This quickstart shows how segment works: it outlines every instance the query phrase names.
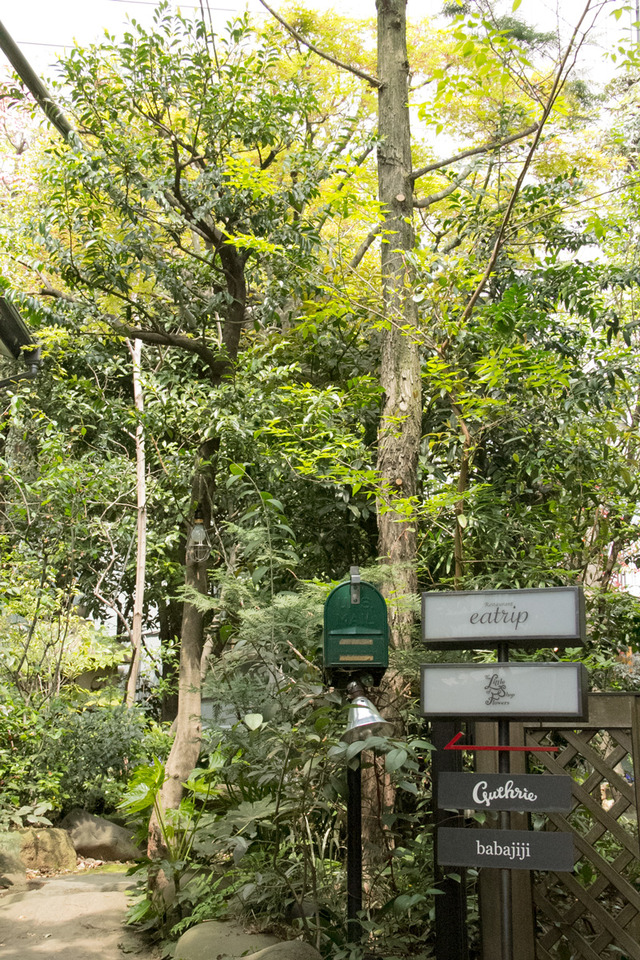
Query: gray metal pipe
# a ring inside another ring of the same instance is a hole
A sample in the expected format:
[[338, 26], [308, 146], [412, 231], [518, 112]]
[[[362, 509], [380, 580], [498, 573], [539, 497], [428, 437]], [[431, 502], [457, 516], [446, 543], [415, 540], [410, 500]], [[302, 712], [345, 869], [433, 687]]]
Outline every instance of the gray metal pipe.
[[50, 121], [62, 136], [67, 140], [77, 135], [75, 130], [61, 110], [54, 101], [47, 88], [26, 59], [0, 20], [0, 47], [21, 79], [28, 88]]

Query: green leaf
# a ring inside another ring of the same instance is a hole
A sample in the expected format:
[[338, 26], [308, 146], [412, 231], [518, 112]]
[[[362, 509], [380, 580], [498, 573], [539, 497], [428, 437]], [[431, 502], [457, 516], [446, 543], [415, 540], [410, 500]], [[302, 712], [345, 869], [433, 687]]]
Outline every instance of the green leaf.
[[415, 795], [419, 794], [418, 793], [418, 789], [416, 784], [408, 781], [402, 780], [397, 785], [399, 789], [402, 789]]
[[407, 751], [401, 748], [396, 748], [389, 751], [385, 756], [385, 768], [388, 773], [392, 772], [400, 768], [404, 764], [407, 759], [408, 755]]
[[368, 748], [367, 741], [365, 740], [356, 740], [348, 746], [346, 753], [346, 760], [348, 761], [359, 755], [362, 751]]
[[264, 565], [256, 568], [253, 572], [251, 577], [254, 584], [258, 584], [269, 570], [269, 566]]
[[243, 716], [243, 721], [250, 731], [255, 731], [262, 725], [264, 721], [263, 715], [258, 713], [250, 713]]
[[395, 898], [394, 903], [394, 909], [399, 912], [406, 912], [419, 903], [425, 902], [425, 896], [422, 894], [415, 893], [417, 894], [403, 894]]
[[132, 813], [141, 812], [152, 806], [155, 794], [155, 790], [146, 783], [140, 783], [128, 791], [125, 797], [118, 806], [123, 809], [125, 809]]
[[127, 916], [127, 922], [131, 924], [139, 923], [142, 920], [152, 911], [153, 907], [151, 900], [144, 899], [128, 909]]
[[424, 750], [433, 751], [435, 748], [431, 742], [420, 739], [413, 739], [409, 741], [409, 746], [414, 750]]

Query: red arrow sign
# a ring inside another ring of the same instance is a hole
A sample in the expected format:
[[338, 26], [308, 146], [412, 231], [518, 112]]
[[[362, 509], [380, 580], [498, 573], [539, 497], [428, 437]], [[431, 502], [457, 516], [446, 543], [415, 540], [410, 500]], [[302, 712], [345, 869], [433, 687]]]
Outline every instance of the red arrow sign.
[[444, 748], [446, 750], [487, 751], [532, 752], [559, 752], [559, 747], [535, 746], [504, 746], [472, 745], [458, 744], [458, 740], [464, 735], [461, 731], [454, 736]]

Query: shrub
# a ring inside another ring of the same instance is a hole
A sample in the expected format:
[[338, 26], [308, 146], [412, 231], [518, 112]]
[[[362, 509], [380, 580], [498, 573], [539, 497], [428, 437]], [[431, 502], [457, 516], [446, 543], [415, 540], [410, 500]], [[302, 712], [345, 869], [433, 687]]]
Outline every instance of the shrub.
[[0, 805], [6, 809], [36, 806], [41, 810], [63, 814], [72, 807], [79, 806], [96, 813], [114, 810], [123, 793], [131, 771], [149, 756], [150, 748], [157, 752], [166, 749], [166, 735], [156, 726], [151, 726], [141, 711], [118, 705], [79, 709], [60, 699], [41, 704], [23, 698], [12, 688], [2, 688], [0, 710]]

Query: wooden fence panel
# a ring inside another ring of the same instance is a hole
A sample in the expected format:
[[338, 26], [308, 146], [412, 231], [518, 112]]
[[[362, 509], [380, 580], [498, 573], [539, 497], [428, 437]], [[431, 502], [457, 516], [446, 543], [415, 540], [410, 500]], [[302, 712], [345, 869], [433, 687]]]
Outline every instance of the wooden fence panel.
[[634, 773], [640, 771], [640, 694], [592, 694], [589, 698], [589, 718], [579, 726], [568, 724], [524, 724], [524, 738], [528, 745], [553, 745], [560, 748], [558, 753], [537, 753], [535, 762], [550, 774], [569, 773], [573, 778], [573, 809], [568, 815], [547, 814], [545, 829], [573, 832], [576, 850], [576, 870], [572, 873], [534, 873], [533, 894], [536, 912], [536, 959], [544, 960], [640, 960], [640, 870], [638, 838], [638, 813], [640, 785]]

